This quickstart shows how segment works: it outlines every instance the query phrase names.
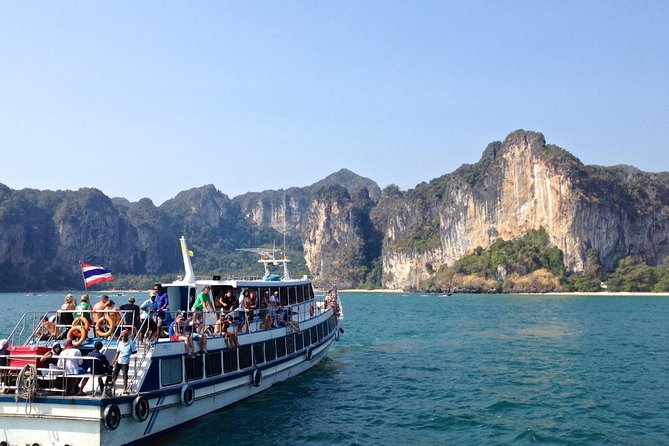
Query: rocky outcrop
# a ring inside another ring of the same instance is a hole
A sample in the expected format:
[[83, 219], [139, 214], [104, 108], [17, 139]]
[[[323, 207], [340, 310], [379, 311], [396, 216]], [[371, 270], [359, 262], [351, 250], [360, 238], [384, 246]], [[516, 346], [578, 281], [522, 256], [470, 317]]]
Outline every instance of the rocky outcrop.
[[[654, 264], [669, 255], [669, 219], [666, 212], [669, 202], [666, 175], [636, 173], [636, 178], [627, 178], [615, 174], [616, 168], [597, 168], [584, 166], [573, 156], [554, 146], [547, 146], [542, 135], [534, 132], [518, 131], [509, 135], [504, 142], [490, 144], [478, 164], [463, 166], [455, 172], [418, 187], [395, 199], [393, 204], [395, 211], [387, 221], [383, 256], [384, 286], [391, 288], [414, 288], [434, 270], [443, 265], [450, 265], [463, 255], [477, 247], [487, 247], [498, 238], [514, 239], [533, 229], [545, 228], [551, 242], [563, 251], [566, 267], [579, 273], [593, 260], [609, 270], [620, 257], [633, 255]], [[629, 197], [631, 184], [636, 184], [638, 190], [655, 192]]]

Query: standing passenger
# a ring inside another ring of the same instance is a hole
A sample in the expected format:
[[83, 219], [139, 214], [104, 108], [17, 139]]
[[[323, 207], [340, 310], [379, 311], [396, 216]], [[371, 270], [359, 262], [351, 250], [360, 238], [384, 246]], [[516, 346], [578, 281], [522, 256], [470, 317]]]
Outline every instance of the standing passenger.
[[129, 339], [129, 334], [127, 330], [123, 330], [121, 333], [121, 337], [118, 343], [116, 353], [113, 362], [113, 373], [111, 382], [111, 386], [114, 386], [119, 373], [122, 369], [123, 373], [123, 380], [124, 386], [123, 394], [126, 395], [129, 393], [128, 384], [128, 375], [129, 363], [131, 355], [136, 352], [136, 347], [133, 341]]
[[155, 319], [157, 327], [157, 337], [159, 337], [161, 333], [162, 326], [169, 320], [167, 311], [169, 311], [169, 301], [167, 292], [163, 288], [161, 284], [158, 283], [154, 285], [154, 290], [156, 294], [156, 303], [157, 311]]

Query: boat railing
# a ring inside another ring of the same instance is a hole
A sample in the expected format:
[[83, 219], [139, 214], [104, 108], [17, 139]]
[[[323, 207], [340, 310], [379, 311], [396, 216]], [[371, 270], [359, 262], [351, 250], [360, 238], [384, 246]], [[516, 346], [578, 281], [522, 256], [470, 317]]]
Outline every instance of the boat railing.
[[[47, 359], [46, 354], [24, 353], [12, 353], [4, 356], [8, 365], [0, 366], [0, 392], [14, 394], [27, 399], [37, 395], [45, 396], [51, 394], [67, 395], [68, 388], [83, 391], [85, 385], [89, 385], [91, 389], [87, 395], [102, 394], [108, 379], [111, 375], [111, 368], [106, 370], [101, 364], [95, 366], [96, 373], [92, 373], [92, 361], [100, 361], [96, 358], [88, 356], [75, 357], [50, 354]], [[61, 357], [63, 361], [81, 361], [81, 365], [77, 364], [78, 369], [77, 373], [68, 373], [60, 363]], [[103, 379], [103, 388], [101, 388], [98, 379]], [[76, 394], [83, 396], [83, 392]], [[4, 358], [1, 354], [0, 359]]]

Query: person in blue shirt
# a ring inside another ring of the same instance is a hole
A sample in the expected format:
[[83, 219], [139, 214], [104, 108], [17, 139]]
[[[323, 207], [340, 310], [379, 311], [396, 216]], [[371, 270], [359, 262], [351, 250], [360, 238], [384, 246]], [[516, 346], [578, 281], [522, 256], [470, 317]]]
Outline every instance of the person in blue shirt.
[[123, 373], [123, 379], [124, 387], [123, 394], [126, 395], [129, 393], [128, 384], [128, 373], [130, 358], [132, 354], [136, 352], [136, 347], [134, 341], [129, 338], [129, 331], [124, 329], [121, 333], [117, 346], [117, 350], [113, 362], [113, 373], [111, 382], [111, 386], [114, 386], [119, 373], [122, 369]]
[[161, 331], [162, 326], [166, 324], [169, 320], [169, 301], [167, 292], [163, 288], [161, 284], [158, 283], [154, 285], [154, 291], [156, 294], [156, 298], [155, 302], [156, 304], [157, 310], [155, 319], [157, 327], [157, 338], [160, 337]]

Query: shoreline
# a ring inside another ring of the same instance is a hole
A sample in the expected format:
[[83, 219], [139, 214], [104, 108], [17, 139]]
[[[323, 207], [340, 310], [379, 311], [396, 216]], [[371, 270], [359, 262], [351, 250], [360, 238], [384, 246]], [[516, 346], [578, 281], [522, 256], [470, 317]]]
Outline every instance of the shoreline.
[[[669, 292], [626, 292], [622, 291], [616, 292], [557, 292], [535, 293], [463, 293], [453, 292], [452, 295], [483, 294], [488, 294], [493, 295], [497, 294], [502, 295], [508, 294], [509, 295], [544, 296], [614, 296], [640, 296], [638, 297], [648, 296], [669, 297]], [[447, 293], [440, 293], [421, 291], [408, 291], [402, 290], [380, 289], [369, 290], [363, 289], [345, 289], [337, 291], [340, 293], [398, 293], [413, 295], [427, 294], [442, 295]]]

